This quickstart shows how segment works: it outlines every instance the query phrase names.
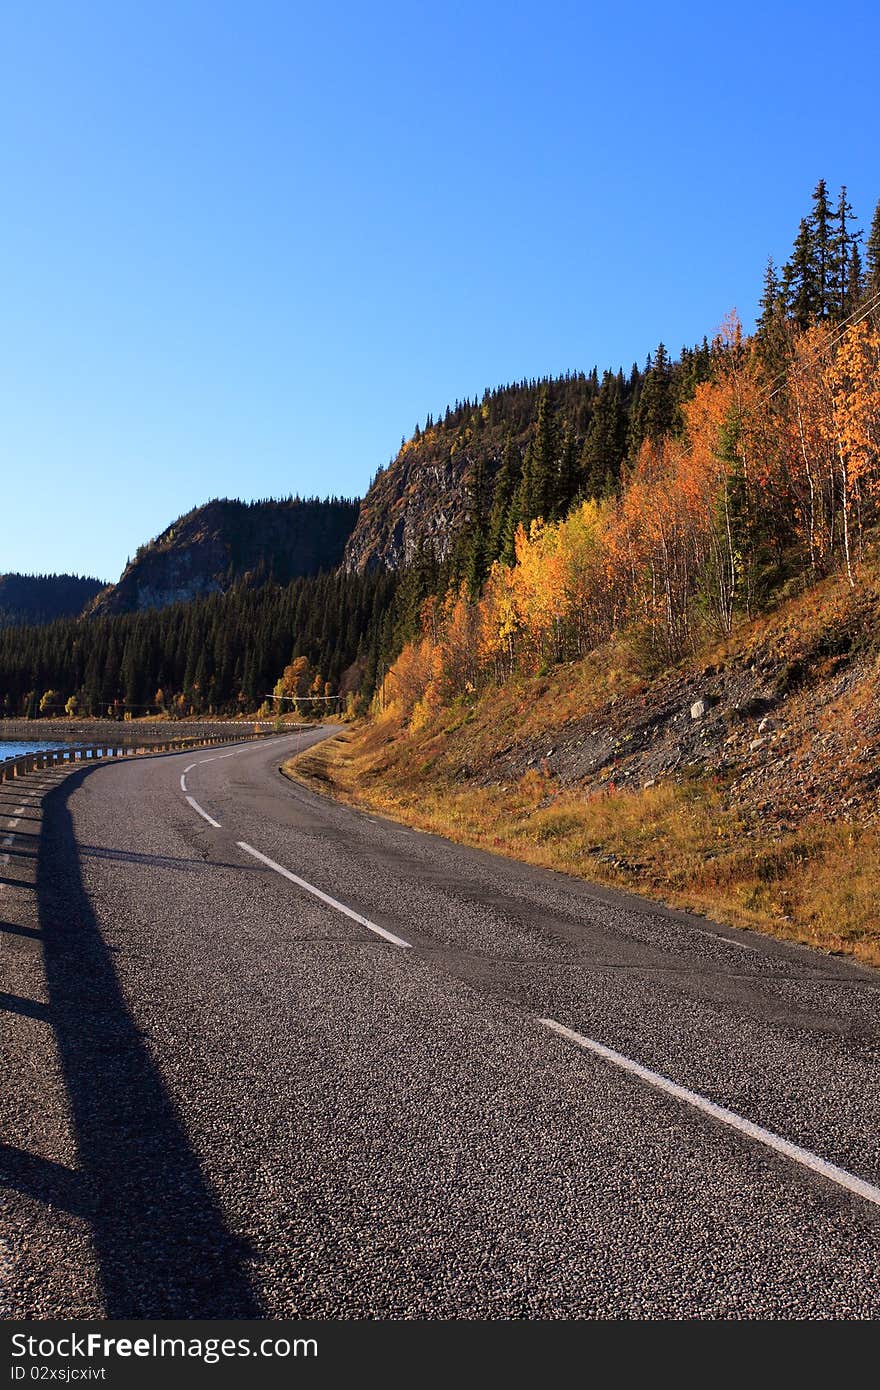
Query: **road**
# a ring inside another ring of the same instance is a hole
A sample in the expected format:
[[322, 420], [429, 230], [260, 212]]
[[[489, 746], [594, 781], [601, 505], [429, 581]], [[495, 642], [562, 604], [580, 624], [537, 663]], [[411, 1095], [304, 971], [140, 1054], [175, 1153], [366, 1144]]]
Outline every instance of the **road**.
[[2, 1090], [0, 1309], [5, 1317], [578, 1318], [868, 1318], [880, 1314], [879, 975], [864, 968], [465, 848], [339, 806], [284, 779], [277, 770], [297, 741], [289, 735], [273, 741], [44, 774], [0, 789], [0, 1002], [6, 1070]]

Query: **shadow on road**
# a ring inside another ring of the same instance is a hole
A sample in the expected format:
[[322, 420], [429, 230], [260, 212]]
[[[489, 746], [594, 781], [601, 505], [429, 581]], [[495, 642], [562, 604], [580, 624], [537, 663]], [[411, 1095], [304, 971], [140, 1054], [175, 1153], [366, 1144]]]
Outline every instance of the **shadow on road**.
[[81, 1190], [80, 1207], [90, 1212], [108, 1318], [245, 1318], [262, 1316], [242, 1264], [246, 1252], [227, 1230], [222, 1213], [204, 1179], [172, 1101], [123, 998], [108, 949], [102, 939], [83, 886], [68, 800], [90, 770], [71, 776], [46, 795], [37, 869], [37, 890], [49, 1000], [48, 1013], [54, 1027], [75, 1129]]

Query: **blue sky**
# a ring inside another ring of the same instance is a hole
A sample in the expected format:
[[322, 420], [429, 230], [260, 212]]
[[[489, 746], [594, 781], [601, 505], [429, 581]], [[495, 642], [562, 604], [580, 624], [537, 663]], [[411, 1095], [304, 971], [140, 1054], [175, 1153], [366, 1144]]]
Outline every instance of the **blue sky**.
[[864, 226], [880, 196], [876, 69], [880, 21], [874, 4], [739, 4], [733, 12], [702, 4], [391, 4], [153, 1], [149, 4], [6, 2], [0, 12], [0, 242], [0, 571], [77, 571], [114, 579], [133, 550], [190, 507], [215, 495], [358, 494], [427, 412], [510, 379], [642, 360], [661, 337], [673, 350], [711, 333], [733, 306], [751, 323], [767, 254], [784, 260], [818, 177], [847, 187]]

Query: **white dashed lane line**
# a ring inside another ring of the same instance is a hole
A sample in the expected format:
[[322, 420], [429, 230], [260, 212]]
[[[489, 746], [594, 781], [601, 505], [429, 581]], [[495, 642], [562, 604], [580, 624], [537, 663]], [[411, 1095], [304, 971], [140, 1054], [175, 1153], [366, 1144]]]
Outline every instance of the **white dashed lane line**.
[[185, 799], [195, 811], [213, 827], [217, 829], [221, 828], [220, 823], [207, 813], [191, 795], [187, 794]]
[[[390, 943], [404, 949], [410, 949], [410, 943], [361, 915], [263, 854], [245, 842], [237, 842], [239, 848], [257, 859], [269, 868], [320, 900], [324, 903]], [[223, 828], [187, 791], [186, 774], [195, 767], [222, 757], [229, 757], [242, 750], [233, 750], [233, 752], [198, 760], [186, 768], [180, 779], [180, 785], [187, 802], [204, 820], [217, 829]]]
[[[223, 755], [214, 755], [194, 761], [186, 767], [180, 777], [180, 788], [191, 807], [213, 827], [218, 829], [222, 828], [219, 822], [206, 812], [188, 792], [186, 777], [195, 767], [217, 760], [234, 756], [251, 748], [252, 744], [247, 744], [241, 748], [237, 748]], [[268, 746], [280, 740], [274, 739], [261, 746]]]
[[541, 1018], [537, 1021], [546, 1028], [653, 1087], [722, 1123], [869, 1202], [880, 1206], [880, 1188], [858, 1177], [768, 1130], [651, 1070], [637, 1062], [549, 1018]]
[[411, 943], [381, 927], [314, 886], [260, 852], [245, 842], [237, 842], [238, 847], [262, 863], [267, 867], [295, 884], [338, 912], [344, 915], [390, 943], [409, 950]]

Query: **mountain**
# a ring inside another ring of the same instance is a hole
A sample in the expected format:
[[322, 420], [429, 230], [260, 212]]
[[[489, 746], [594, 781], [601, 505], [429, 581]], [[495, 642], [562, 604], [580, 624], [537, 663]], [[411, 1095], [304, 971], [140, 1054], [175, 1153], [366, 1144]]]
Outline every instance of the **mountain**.
[[349, 573], [382, 567], [397, 569], [410, 564], [427, 543], [440, 563], [449, 559], [474, 510], [475, 486], [482, 482], [491, 496], [508, 441], [516, 453], [519, 470], [535, 425], [542, 390], [552, 393], [557, 410], [569, 417], [582, 444], [588, 425], [592, 400], [599, 388], [594, 376], [579, 374], [568, 378], [518, 383], [486, 392], [481, 402], [459, 401], [434, 423], [430, 415], [423, 430], [419, 426], [387, 468], [379, 471], [364, 498], [358, 521], [346, 545], [344, 564]]
[[18, 573], [0, 574], [0, 627], [24, 625], [42, 625], [54, 620], [78, 615], [103, 587], [102, 580], [65, 574], [55, 575], [23, 575]]
[[292, 499], [248, 503], [217, 498], [181, 517], [154, 540], [140, 548], [116, 584], [106, 587], [89, 607], [90, 617], [137, 612], [228, 590], [235, 582], [256, 585], [272, 580], [283, 585], [297, 578], [337, 569], [342, 559], [345, 544], [357, 520], [359, 502], [348, 499]]
[[603, 496], [617, 487], [624, 462], [646, 437], [657, 437], [678, 423], [680, 406], [711, 373], [714, 348], [706, 341], [671, 360], [662, 342], [640, 370], [635, 363], [630, 371], [575, 373], [509, 384], [484, 393], [481, 400], [458, 402], [435, 422], [431, 417], [404, 443], [394, 460], [374, 478], [345, 549], [344, 567], [351, 573], [379, 567], [403, 568], [427, 548], [453, 579], [466, 575], [478, 584], [495, 558], [512, 560], [513, 536], [519, 523], [562, 517], [578, 496]]

